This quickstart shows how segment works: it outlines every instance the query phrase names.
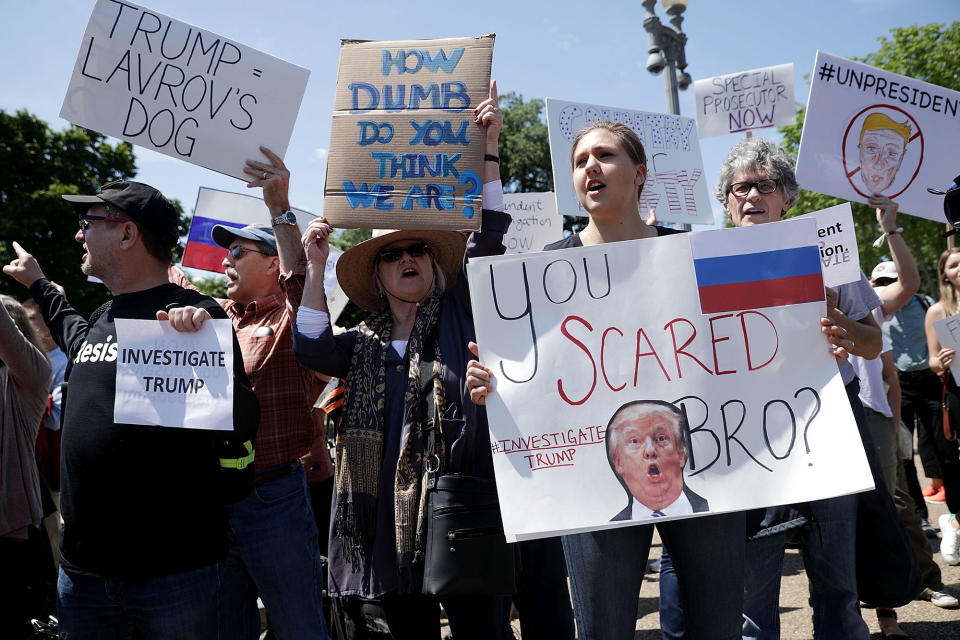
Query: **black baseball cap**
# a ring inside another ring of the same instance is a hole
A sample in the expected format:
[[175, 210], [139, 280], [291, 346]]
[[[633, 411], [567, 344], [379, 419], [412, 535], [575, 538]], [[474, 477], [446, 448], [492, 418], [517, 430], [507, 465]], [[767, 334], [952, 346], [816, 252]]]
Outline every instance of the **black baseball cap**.
[[108, 203], [119, 209], [143, 227], [148, 228], [164, 239], [173, 238], [171, 246], [176, 244], [178, 237], [178, 215], [174, 206], [156, 189], [146, 184], [133, 181], [116, 181], [101, 186], [94, 195], [62, 195], [63, 199], [71, 203], [79, 213], [85, 213], [89, 207], [98, 204]]
[[211, 234], [214, 241], [220, 246], [224, 248], [228, 248], [235, 238], [242, 238], [258, 242], [262, 242], [270, 246], [276, 255], [277, 247], [273, 228], [269, 225], [251, 225], [241, 228], [235, 228], [217, 224], [212, 230]]

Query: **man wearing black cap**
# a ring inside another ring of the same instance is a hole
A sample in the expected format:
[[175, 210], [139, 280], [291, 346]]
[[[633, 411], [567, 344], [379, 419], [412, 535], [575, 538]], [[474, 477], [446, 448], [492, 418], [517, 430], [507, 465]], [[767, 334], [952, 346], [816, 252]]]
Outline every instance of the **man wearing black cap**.
[[[256, 441], [256, 486], [251, 496], [228, 507], [233, 540], [228, 558], [221, 567], [221, 638], [254, 640], [260, 636], [260, 619], [256, 598], [263, 600], [270, 625], [279, 640], [327, 637], [322, 613], [320, 552], [305, 471], [299, 459], [312, 449], [314, 426], [310, 413], [318, 391], [310, 388], [314, 373], [296, 363], [292, 346], [292, 326], [302, 296], [306, 266], [296, 217], [290, 210], [288, 196], [289, 174], [280, 157], [261, 147], [269, 162], [247, 161], [245, 171], [252, 177], [247, 187], [262, 187], [270, 224], [252, 225], [240, 229], [217, 225], [212, 232], [213, 241], [229, 250], [224, 259], [228, 299], [217, 300], [232, 321], [244, 356], [245, 367], [261, 405], [261, 422]], [[184, 307], [170, 315], [174, 328], [187, 331], [198, 329], [209, 316], [202, 311]], [[188, 286], [185, 278], [173, 279]]]
[[75, 238], [85, 249], [80, 263], [84, 273], [100, 278], [115, 297], [86, 321], [47, 280], [35, 259], [15, 242], [16, 258], [2, 270], [29, 288], [55, 338], [69, 358], [69, 382], [63, 412], [61, 509], [64, 521], [58, 594], [59, 630], [72, 639], [129, 637], [132, 628], [149, 638], [208, 639], [217, 633], [218, 562], [227, 555], [228, 525], [225, 503], [245, 497], [252, 485], [252, 469], [231, 453], [255, 436], [259, 407], [243, 368], [239, 346], [234, 339], [234, 432], [114, 423], [117, 347], [115, 318], [162, 319], [173, 308], [186, 305], [207, 310], [214, 318], [226, 316], [211, 298], [169, 283], [167, 273], [178, 238], [176, 209], [155, 189], [142, 183], [121, 181], [102, 186], [95, 196], [63, 196], [77, 208], [80, 228]]

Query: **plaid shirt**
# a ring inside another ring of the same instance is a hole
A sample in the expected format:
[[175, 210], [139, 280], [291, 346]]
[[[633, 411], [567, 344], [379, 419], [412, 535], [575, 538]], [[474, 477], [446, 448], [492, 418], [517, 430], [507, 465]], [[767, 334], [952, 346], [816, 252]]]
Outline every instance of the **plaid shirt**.
[[[317, 395], [324, 386], [312, 390], [313, 371], [299, 365], [294, 356], [292, 340], [293, 325], [303, 292], [306, 264], [305, 258], [301, 258], [291, 275], [280, 277], [282, 292], [257, 299], [245, 306], [228, 299], [216, 299], [232, 321], [244, 357], [244, 366], [260, 404], [261, 414], [255, 445], [255, 465], [259, 470], [299, 459], [309, 451], [314, 440], [314, 422], [310, 414]], [[170, 279], [184, 287], [194, 288], [180, 271], [181, 281]]]

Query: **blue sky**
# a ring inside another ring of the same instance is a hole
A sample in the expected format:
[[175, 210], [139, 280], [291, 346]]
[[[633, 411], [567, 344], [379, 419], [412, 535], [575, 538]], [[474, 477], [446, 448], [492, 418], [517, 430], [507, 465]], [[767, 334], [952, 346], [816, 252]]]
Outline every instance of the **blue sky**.
[[[292, 172], [291, 200], [294, 207], [321, 213], [340, 38], [385, 39], [444, 37], [497, 33], [492, 70], [501, 92], [514, 91], [526, 97], [551, 97], [651, 111], [666, 111], [663, 78], [646, 72], [647, 38], [642, 26], [645, 11], [639, 1], [545, 2], [488, 0], [483, 2], [312, 2], [304, 0], [153, 0], [139, 4], [230, 38], [312, 70], [285, 162]], [[803, 76], [810, 73], [817, 48], [847, 58], [864, 55], [877, 49], [877, 38], [895, 27], [957, 20], [960, 6], [957, 0], [808, 0], [800, 2], [729, 0], [689, 0], [683, 27], [689, 38], [687, 49], [688, 72], [696, 79], [789, 62], [795, 63], [797, 101], [806, 102], [808, 86]], [[0, 27], [0, 108], [9, 111], [27, 109], [60, 130], [68, 125], [58, 116], [93, 0], [34, 0], [7, 4]], [[243, 182], [136, 146], [139, 177], [192, 209], [200, 186], [247, 193]], [[712, 190], [727, 151], [740, 138], [729, 135], [700, 140], [707, 182]], [[694, 116], [693, 85], [680, 98], [681, 114]], [[657, 13], [664, 23], [667, 17], [658, 2]]]

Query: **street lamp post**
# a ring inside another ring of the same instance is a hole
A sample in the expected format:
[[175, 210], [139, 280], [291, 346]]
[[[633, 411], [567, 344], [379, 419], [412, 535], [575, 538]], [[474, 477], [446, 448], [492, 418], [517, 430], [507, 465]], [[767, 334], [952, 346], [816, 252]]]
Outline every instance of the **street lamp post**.
[[[643, 0], [642, 4], [646, 10], [646, 16], [642, 24], [648, 34], [649, 54], [646, 65], [647, 70], [656, 75], [666, 70], [664, 77], [667, 108], [669, 114], [680, 115], [678, 90], [686, 90], [692, 82], [692, 78], [685, 70], [687, 66], [685, 55], [686, 34], [682, 31], [683, 13], [686, 8], [687, 0], [660, 0], [669, 17], [673, 28], [663, 25], [657, 17], [654, 11], [656, 0]], [[680, 224], [681, 229], [690, 230], [690, 225]]]

